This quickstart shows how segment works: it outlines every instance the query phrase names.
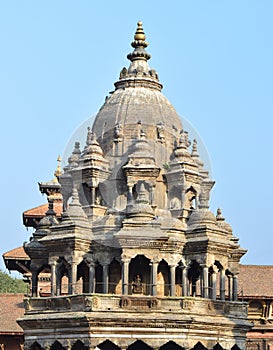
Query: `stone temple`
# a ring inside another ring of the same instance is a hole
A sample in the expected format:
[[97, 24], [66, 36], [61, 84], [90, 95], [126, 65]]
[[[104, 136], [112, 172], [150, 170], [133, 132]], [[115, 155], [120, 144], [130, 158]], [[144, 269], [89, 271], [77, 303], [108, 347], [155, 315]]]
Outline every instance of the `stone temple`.
[[[196, 139], [191, 143], [179, 117], [173, 106], [161, 92], [162, 88], [157, 72], [148, 65], [149, 55], [146, 50], [148, 44], [140, 21], [137, 28], [132, 44], [133, 52], [127, 55], [130, 62], [129, 68], [122, 69], [114, 90], [107, 98], [97, 115], [93, 125], [88, 128], [86, 143], [81, 151], [77, 141], [66, 166], [56, 172], [56, 180], [49, 183], [40, 183], [40, 190], [48, 195], [48, 210], [38, 224], [29, 242], [24, 244], [24, 248], [29, 257], [32, 276], [31, 297], [25, 300], [25, 316], [17, 320], [25, 333], [25, 349], [157, 350], [245, 349], [246, 333], [252, 325], [247, 321], [247, 304], [237, 301], [239, 262], [246, 251], [239, 246], [238, 241], [219, 209], [215, 216], [209, 209], [210, 192], [214, 184], [199, 155]], [[49, 275], [50, 290], [41, 294], [38, 281], [41, 274]], [[56, 209], [63, 205], [62, 215], [57, 215]]]

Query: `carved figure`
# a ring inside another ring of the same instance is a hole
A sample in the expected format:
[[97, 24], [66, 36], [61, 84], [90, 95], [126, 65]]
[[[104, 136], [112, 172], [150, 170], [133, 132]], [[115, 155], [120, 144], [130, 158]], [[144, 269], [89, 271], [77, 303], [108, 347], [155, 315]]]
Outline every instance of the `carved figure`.
[[136, 275], [136, 276], [132, 283], [132, 293], [137, 294], [142, 294], [143, 292], [143, 285], [141, 279], [139, 275]]
[[123, 137], [123, 127], [121, 123], [120, 122], [116, 124], [115, 127], [115, 136], [116, 140], [121, 140]]
[[157, 135], [158, 139], [160, 142], [164, 142], [165, 140], [165, 129], [163, 123], [161, 123], [157, 125]]

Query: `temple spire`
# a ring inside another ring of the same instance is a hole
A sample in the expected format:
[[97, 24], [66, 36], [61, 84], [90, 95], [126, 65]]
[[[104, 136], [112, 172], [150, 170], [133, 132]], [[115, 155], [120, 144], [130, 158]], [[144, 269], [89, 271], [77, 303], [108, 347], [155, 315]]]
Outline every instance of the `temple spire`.
[[149, 45], [146, 41], [146, 37], [142, 26], [142, 22], [140, 20], [137, 24], [137, 29], [134, 36], [134, 40], [131, 44], [131, 45], [134, 49], [133, 53], [128, 54], [127, 58], [131, 61], [140, 60], [144, 60], [146, 61], [150, 59], [150, 54], [146, 52], [145, 48]]

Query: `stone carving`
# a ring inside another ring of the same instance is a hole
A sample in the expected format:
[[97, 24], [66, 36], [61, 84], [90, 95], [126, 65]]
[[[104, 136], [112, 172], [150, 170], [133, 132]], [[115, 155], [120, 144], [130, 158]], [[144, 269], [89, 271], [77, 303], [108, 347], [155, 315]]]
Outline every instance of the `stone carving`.
[[183, 301], [182, 299], [181, 305], [182, 309], [187, 310], [192, 310], [192, 307], [193, 309], [195, 303], [194, 300], [190, 300], [184, 299]]
[[123, 308], [129, 307], [130, 305], [130, 299], [126, 297], [122, 297], [124, 298], [121, 298], [120, 302], [120, 306]]
[[69, 309], [71, 308], [71, 299], [70, 298], [66, 298], [66, 308]]
[[141, 279], [139, 275], [136, 275], [135, 279], [132, 282], [132, 293], [137, 294], [143, 294], [143, 285]]
[[161, 124], [157, 124], [157, 136], [158, 140], [162, 143], [165, 142], [165, 129], [163, 123], [159, 123]]
[[121, 123], [120, 122], [116, 124], [115, 127], [114, 133], [115, 141], [119, 141], [118, 142], [122, 140], [123, 138], [123, 127]]
[[30, 310], [31, 309], [29, 299], [25, 299], [24, 302], [24, 306], [26, 311]]

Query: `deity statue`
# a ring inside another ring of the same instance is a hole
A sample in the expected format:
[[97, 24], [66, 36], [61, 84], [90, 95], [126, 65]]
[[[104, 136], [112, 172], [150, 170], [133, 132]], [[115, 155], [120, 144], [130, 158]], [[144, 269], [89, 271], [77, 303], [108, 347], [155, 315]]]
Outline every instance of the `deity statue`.
[[135, 294], [143, 294], [143, 285], [141, 279], [139, 275], [136, 275], [136, 276], [132, 282], [132, 293]]

